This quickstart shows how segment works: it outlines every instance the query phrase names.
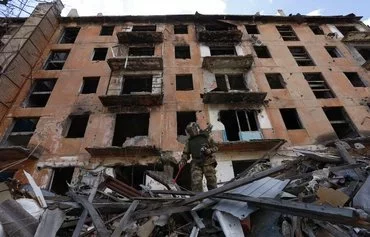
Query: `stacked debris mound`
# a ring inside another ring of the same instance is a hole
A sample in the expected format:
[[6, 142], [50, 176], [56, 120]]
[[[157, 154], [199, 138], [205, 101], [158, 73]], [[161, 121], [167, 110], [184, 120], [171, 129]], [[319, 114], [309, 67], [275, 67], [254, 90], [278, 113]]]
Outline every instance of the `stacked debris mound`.
[[282, 157], [283, 150], [269, 151], [243, 172], [217, 188], [206, 192], [196, 193], [183, 189], [173, 181], [173, 172], [146, 171], [146, 175], [157, 182], [156, 189], [144, 185], [138, 190], [117, 179], [101, 171], [85, 173], [80, 180], [69, 186], [69, 192], [64, 197], [41, 189], [36, 185], [32, 177], [26, 173], [30, 185], [23, 186], [14, 180], [8, 183], [10, 196], [0, 204], [0, 236], [136, 236], [143, 237], [170, 236], [285, 236], [370, 236], [370, 192], [369, 163], [367, 138], [342, 141], [336, 141], [317, 148], [297, 147], [283, 148], [291, 155], [277, 166], [274, 157]]

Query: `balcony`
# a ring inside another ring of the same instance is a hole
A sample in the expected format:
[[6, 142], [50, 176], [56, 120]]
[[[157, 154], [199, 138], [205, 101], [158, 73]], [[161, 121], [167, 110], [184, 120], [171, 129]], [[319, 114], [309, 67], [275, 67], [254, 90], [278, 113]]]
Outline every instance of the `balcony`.
[[162, 70], [163, 68], [163, 62], [162, 57], [150, 56], [127, 56], [125, 57], [120, 56], [116, 57], [110, 58], [107, 61], [112, 71], [121, 70], [132, 71], [141, 70], [139, 71], [146, 70]]
[[207, 56], [203, 58], [203, 60], [202, 67], [207, 70], [212, 71], [219, 69], [231, 69], [243, 71], [248, 71], [250, 68], [253, 62], [253, 56], [251, 55], [241, 56], [225, 55], [221, 55], [219, 56]]
[[206, 93], [205, 92], [202, 96], [203, 100], [203, 103], [208, 104], [244, 104], [259, 105], [263, 104], [267, 94], [266, 92], [261, 92], [239, 91], [234, 92], [216, 91], [211, 91]]
[[241, 41], [242, 37], [242, 32], [239, 30], [233, 25], [225, 24], [220, 24], [218, 25], [212, 25], [198, 26], [197, 29], [197, 37], [199, 42], [210, 43], [215, 43], [219, 42], [226, 43], [226, 42], [233, 43], [238, 43]]
[[343, 42], [354, 43], [370, 43], [370, 32], [366, 32], [352, 31], [354, 32], [349, 32], [342, 40]]
[[150, 31], [133, 31], [129, 32], [118, 32], [117, 35], [118, 40], [120, 44], [133, 44], [152, 43], [159, 43], [163, 42], [163, 34], [162, 32]]

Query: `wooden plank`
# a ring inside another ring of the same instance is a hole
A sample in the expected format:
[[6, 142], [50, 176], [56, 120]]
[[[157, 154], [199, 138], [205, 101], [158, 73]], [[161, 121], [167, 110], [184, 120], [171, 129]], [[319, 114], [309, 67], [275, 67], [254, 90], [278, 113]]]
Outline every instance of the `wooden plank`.
[[140, 201], [137, 200], [133, 201], [129, 208], [125, 213], [125, 214], [121, 219], [119, 223], [119, 226], [116, 228], [111, 236], [112, 237], [120, 237], [121, 235], [121, 234], [127, 225], [131, 217], [133, 210], [134, 212], [137, 206], [138, 206], [139, 202]]
[[190, 212], [198, 228], [201, 229], [205, 228], [205, 226], [201, 219], [198, 215], [196, 211], [192, 211]]
[[345, 147], [345, 144], [349, 145], [348, 144], [342, 141], [337, 141], [339, 142], [335, 142], [335, 145], [340, 155], [344, 161], [350, 164], [353, 164], [357, 162], [352, 158], [352, 157]]
[[23, 170], [24, 173], [31, 186], [38, 201], [41, 207], [46, 208], [47, 206], [46, 202], [44, 198], [41, 190], [33, 178], [30, 174]]
[[57, 208], [53, 210], [46, 209], [42, 216], [40, 223], [34, 236], [37, 237], [51, 237], [56, 236], [56, 234], [60, 227], [64, 221], [65, 217], [65, 215], [64, 211], [63, 211], [58, 208]]
[[137, 211], [137, 212], [133, 214], [133, 219], [138, 219], [150, 216], [151, 216], [170, 215], [175, 213], [191, 211], [191, 209], [194, 207], [188, 206], [172, 205], [174, 206], [161, 206], [163, 207], [157, 210], [147, 210]]

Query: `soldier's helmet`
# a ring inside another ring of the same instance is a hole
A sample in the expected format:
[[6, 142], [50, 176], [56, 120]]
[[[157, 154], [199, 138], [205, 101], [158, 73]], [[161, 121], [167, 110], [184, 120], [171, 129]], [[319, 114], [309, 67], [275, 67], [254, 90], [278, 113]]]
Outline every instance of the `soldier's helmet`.
[[200, 129], [199, 125], [195, 122], [193, 122], [189, 123], [186, 127], [186, 132], [189, 136], [193, 137], [191, 136], [196, 136], [200, 134]]

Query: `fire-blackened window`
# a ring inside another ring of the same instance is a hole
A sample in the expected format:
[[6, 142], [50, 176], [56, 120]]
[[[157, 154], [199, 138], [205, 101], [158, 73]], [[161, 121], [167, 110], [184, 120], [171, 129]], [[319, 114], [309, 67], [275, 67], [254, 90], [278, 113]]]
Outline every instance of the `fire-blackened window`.
[[254, 46], [254, 49], [258, 58], [271, 58], [270, 52], [269, 51], [267, 47], [268, 46]]
[[332, 46], [326, 46], [325, 48], [329, 55], [333, 58], [337, 58], [342, 57], [342, 56], [338, 49], [336, 48], [338, 47]]
[[128, 185], [129, 185], [138, 190], [142, 190], [141, 185], [145, 185], [146, 179], [146, 175], [147, 171], [163, 171], [163, 166], [159, 164], [149, 164], [145, 165], [139, 165], [123, 166], [119, 166], [114, 168], [114, 172], [115, 178], [123, 182]]
[[52, 183], [50, 189], [50, 191], [54, 192], [56, 194], [61, 195], [65, 195], [69, 190], [68, 184], [71, 183], [74, 171], [74, 167], [68, 167], [64, 168], [54, 168], [53, 170], [53, 174]]
[[82, 115], [73, 115], [69, 116], [68, 121], [68, 131], [66, 135], [66, 138], [83, 138], [85, 134], [85, 133], [89, 118], [89, 114], [86, 114]]
[[188, 26], [186, 25], [174, 25], [174, 34], [188, 34]]
[[28, 144], [36, 129], [37, 124], [39, 120], [39, 118], [15, 118], [14, 123], [10, 133], [4, 143], [4, 145], [9, 146], [22, 146], [26, 147]]
[[315, 64], [306, 50], [303, 46], [291, 46], [293, 47], [288, 47], [292, 55], [299, 66], [315, 66]]
[[220, 91], [239, 90], [248, 90], [248, 89], [245, 83], [244, 75], [242, 74], [216, 74], [215, 76], [216, 80], [217, 88], [212, 91]]
[[36, 79], [34, 83], [33, 87], [30, 94], [25, 103], [25, 107], [42, 107], [46, 106], [47, 103], [54, 87], [56, 82], [56, 79]]
[[348, 79], [354, 87], [366, 87], [365, 85], [359, 76], [358, 73], [354, 72], [344, 72], [344, 73]]
[[151, 75], [126, 75], [123, 77], [123, 81], [122, 94], [128, 94], [138, 92], [142, 92], [151, 93], [152, 91], [152, 80], [153, 76]]
[[121, 147], [126, 140], [128, 138], [132, 138], [136, 136], [148, 136], [149, 124], [149, 113], [136, 113], [131, 114], [118, 114], [116, 115], [116, 119], [113, 140], [112, 145]]
[[228, 55], [236, 55], [235, 47], [233, 46], [211, 46], [210, 49], [211, 56]]
[[142, 31], [140, 32], [144, 31], [155, 32], [156, 30], [156, 25], [134, 25], [132, 29], [133, 32], [138, 32]]
[[286, 83], [285, 83], [283, 78], [281, 74], [279, 73], [266, 73], [265, 75], [269, 85], [271, 89], [284, 89]]
[[356, 130], [343, 107], [328, 107], [323, 109], [324, 112], [331, 124], [339, 139], [347, 138], [351, 138], [358, 137], [359, 135]]
[[155, 48], [153, 47], [129, 47], [129, 56], [153, 56], [154, 54]]
[[233, 29], [235, 29], [235, 26], [228, 25], [218, 24], [208, 24], [210, 25], [205, 25], [205, 30], [210, 31], [227, 31]]
[[254, 34], [252, 35], [256, 34], [260, 34], [258, 29], [257, 25], [245, 25], [246, 30], [248, 34]]
[[102, 26], [101, 28], [100, 35], [103, 36], [111, 36], [113, 34], [115, 26]]
[[196, 112], [194, 111], [185, 111], [183, 112], [177, 112], [177, 134], [178, 136], [182, 135], [186, 135], [186, 134], [185, 130], [187, 125], [192, 122], [196, 122]]
[[44, 69], [47, 70], [59, 70], [63, 69], [64, 64], [67, 59], [69, 54], [69, 50], [60, 50], [56, 51], [51, 51], [51, 52], [45, 64]]
[[350, 32], [356, 32], [359, 30], [354, 26], [336, 26], [337, 29], [341, 32], [343, 36], [345, 36]]
[[95, 61], [104, 61], [106, 59], [107, 51], [108, 53], [108, 48], [95, 48], [94, 50], [94, 54], [92, 60]]
[[324, 35], [324, 33], [320, 26], [318, 25], [309, 25], [309, 27], [314, 34], [317, 35]]
[[355, 47], [358, 52], [363, 58], [363, 59], [367, 61], [370, 60], [370, 48], [368, 47]]
[[276, 27], [284, 41], [299, 41], [299, 39], [295, 33], [293, 29], [290, 25], [283, 25], [281, 26], [276, 26]]
[[303, 127], [300, 120], [296, 109], [294, 108], [283, 108], [285, 109], [280, 109], [280, 112], [284, 122], [286, 129], [291, 130], [298, 129], [302, 129]]
[[175, 58], [178, 59], [189, 59], [191, 58], [190, 47], [188, 46], [175, 46]]
[[176, 90], [179, 91], [186, 91], [193, 90], [193, 81], [192, 74], [182, 74], [180, 75], [176, 75]]
[[66, 27], [68, 28], [64, 28], [64, 31], [61, 38], [59, 42], [61, 44], [73, 44], [75, 42], [75, 38], [76, 39], [80, 29], [79, 27]]
[[242, 139], [240, 136], [240, 132], [253, 131], [259, 131], [257, 116], [257, 112], [254, 110], [247, 111], [243, 110], [226, 110], [224, 111], [220, 111], [220, 120], [224, 125], [227, 138], [228, 141], [237, 141]]
[[81, 94], [87, 94], [96, 93], [97, 88], [99, 83], [99, 77], [84, 77], [83, 80], [83, 84], [81, 90]]
[[316, 98], [320, 99], [321, 98], [333, 98], [335, 97], [333, 93], [325, 80], [321, 73], [303, 73], [304, 76], [309, 85], [316, 97]]

